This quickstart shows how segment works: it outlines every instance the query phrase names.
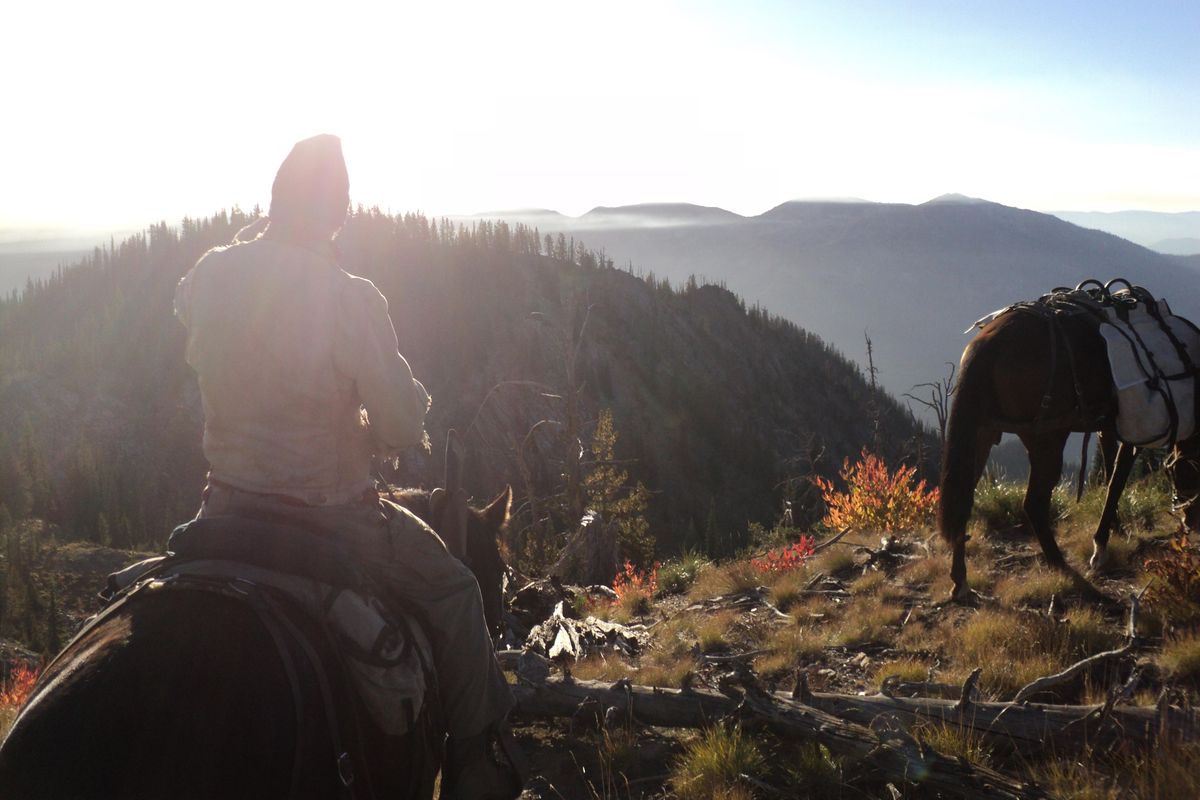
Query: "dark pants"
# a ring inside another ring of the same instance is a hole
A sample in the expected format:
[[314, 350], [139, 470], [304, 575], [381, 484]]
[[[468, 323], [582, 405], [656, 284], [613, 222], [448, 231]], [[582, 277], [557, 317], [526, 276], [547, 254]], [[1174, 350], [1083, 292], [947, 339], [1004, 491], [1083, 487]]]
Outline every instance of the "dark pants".
[[514, 705], [513, 695], [497, 661], [485, 623], [479, 587], [473, 573], [449, 552], [437, 534], [409, 511], [391, 503], [309, 507], [289, 504], [276, 497], [254, 494], [223, 485], [210, 485], [197, 517], [233, 515], [255, 516], [265, 514], [274, 519], [289, 519], [308, 527], [327, 531], [365, 563], [384, 583], [384, 589], [401, 602], [396, 604], [415, 608], [426, 622], [433, 649], [446, 725], [451, 736], [465, 738], [483, 732], [488, 726], [502, 719]]

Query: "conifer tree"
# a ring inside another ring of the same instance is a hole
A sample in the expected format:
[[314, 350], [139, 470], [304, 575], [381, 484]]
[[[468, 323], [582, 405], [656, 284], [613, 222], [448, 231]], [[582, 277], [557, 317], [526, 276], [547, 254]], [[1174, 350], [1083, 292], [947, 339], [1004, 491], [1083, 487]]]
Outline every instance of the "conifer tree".
[[600, 414], [591, 444], [592, 462], [584, 481], [588, 507], [599, 512], [603, 519], [618, 526], [618, 540], [626, 558], [642, 566], [648, 566], [653, 559], [654, 544], [645, 515], [648, 504], [649, 492], [641, 482], [632, 487], [628, 487], [628, 473], [619, 467], [616, 459], [615, 448], [618, 436], [610, 410], [604, 409]]

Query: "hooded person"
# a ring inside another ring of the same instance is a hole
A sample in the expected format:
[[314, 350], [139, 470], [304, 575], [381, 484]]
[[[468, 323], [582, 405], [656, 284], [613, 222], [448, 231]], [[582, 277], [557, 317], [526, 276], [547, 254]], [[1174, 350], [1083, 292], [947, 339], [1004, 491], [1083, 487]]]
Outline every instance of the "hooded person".
[[514, 700], [495, 657], [475, 576], [448, 552], [435, 533], [410, 513], [378, 498], [371, 469], [373, 458], [427, 443], [423, 422], [431, 400], [400, 352], [385, 298], [371, 282], [341, 270], [331, 240], [344, 222], [349, 204], [349, 183], [339, 138], [322, 134], [297, 143], [277, 171], [267, 225], [240, 232], [235, 244], [207, 252], [181, 281], [176, 291], [175, 312], [188, 331], [186, 359], [198, 375], [204, 418], [203, 450], [210, 470], [197, 518], [232, 515], [290, 521], [334, 537], [366, 565], [388, 594], [416, 608], [429, 624], [449, 742], [442, 797], [463, 798], [515, 798], [521, 787], [515, 773], [490, 758], [491, 745]]

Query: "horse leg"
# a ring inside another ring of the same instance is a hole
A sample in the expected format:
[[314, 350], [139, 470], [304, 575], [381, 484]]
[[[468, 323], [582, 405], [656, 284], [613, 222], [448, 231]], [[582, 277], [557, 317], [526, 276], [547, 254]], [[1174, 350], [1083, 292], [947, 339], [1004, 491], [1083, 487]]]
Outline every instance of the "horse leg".
[[1122, 441], [1118, 447], [1114, 464], [1108, 484], [1104, 507], [1097, 529], [1093, 537], [1093, 553], [1088, 563], [1092, 570], [1100, 570], [1108, 561], [1107, 545], [1112, 528], [1115, 522], [1119, 500], [1132, 469], [1136, 454], [1136, 448]]
[[[952, 557], [951, 576], [953, 584], [951, 602], [963, 602], [971, 599], [971, 591], [967, 584], [967, 574], [965, 548], [967, 540], [966, 526], [973, 500], [974, 490], [986, 467], [988, 456], [992, 448], [999, 440], [999, 434], [991, 430], [982, 430], [975, 433], [973, 457], [969, 485], [962, 488], [965, 493], [965, 513], [959, 508], [960, 523], [952, 541]], [[944, 493], [942, 502], [948, 502]]]
[[1115, 430], [1098, 430], [1097, 438], [1102, 460], [1103, 478], [1106, 483], [1110, 480], [1113, 474], [1116, 458], [1120, 443], [1116, 436]]
[[1030, 474], [1023, 506], [1024, 512], [1041, 546], [1044, 556], [1051, 567], [1065, 568], [1065, 560], [1054, 538], [1053, 522], [1050, 517], [1051, 495], [1062, 474], [1063, 452], [1069, 433], [1064, 431], [1044, 434], [1021, 436], [1029, 457], [1030, 465]]

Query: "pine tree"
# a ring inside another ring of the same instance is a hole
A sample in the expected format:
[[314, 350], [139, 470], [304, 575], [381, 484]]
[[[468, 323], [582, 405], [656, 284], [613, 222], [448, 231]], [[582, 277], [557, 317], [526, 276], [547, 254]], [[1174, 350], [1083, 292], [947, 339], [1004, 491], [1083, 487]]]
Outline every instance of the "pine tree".
[[583, 481], [588, 507], [599, 512], [603, 519], [618, 525], [618, 539], [625, 557], [643, 567], [648, 566], [653, 559], [654, 543], [645, 514], [650, 493], [640, 481], [633, 488], [627, 487], [628, 473], [616, 465], [615, 448], [618, 435], [609, 409], [601, 411], [591, 445], [592, 461], [591, 467]]

